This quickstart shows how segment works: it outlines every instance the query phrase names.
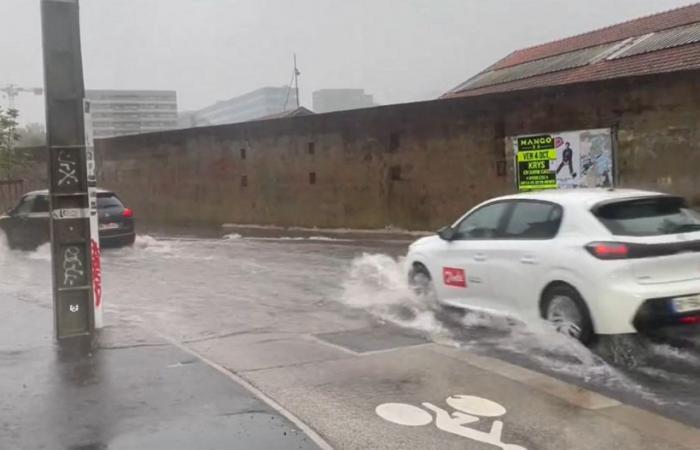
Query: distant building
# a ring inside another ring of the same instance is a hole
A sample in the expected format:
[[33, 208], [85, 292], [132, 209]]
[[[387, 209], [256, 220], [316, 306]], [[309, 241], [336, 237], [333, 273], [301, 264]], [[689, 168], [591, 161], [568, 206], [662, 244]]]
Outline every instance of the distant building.
[[198, 126], [196, 122], [197, 116], [197, 111], [184, 111], [178, 113], [177, 120], [178, 124], [177, 128], [190, 128]]
[[193, 117], [181, 117], [183, 123], [189, 126], [201, 126], [227, 124], [248, 121], [297, 109], [296, 91], [285, 86], [281, 87], [266, 87], [255, 90], [246, 94], [223, 101], [218, 102], [210, 106], [195, 112]]
[[366, 94], [363, 89], [324, 89], [313, 92], [313, 109], [315, 113], [320, 113], [343, 110], [356, 109], [375, 106], [372, 95]]
[[177, 128], [178, 123], [177, 108], [177, 96], [175, 91], [153, 90], [86, 90], [86, 97], [90, 102], [94, 134], [94, 138], [102, 138], [166, 130]]

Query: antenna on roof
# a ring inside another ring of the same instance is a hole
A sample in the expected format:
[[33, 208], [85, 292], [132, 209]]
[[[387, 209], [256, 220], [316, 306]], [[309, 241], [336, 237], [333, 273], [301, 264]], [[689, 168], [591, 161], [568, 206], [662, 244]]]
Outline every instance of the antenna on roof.
[[292, 82], [295, 90], [296, 100], [296, 104], [297, 110], [300, 106], [298, 78], [301, 73], [298, 69], [296, 59], [296, 52], [293, 55], [293, 62], [294, 66], [293, 71], [292, 78], [289, 83], [283, 111], [287, 110], [288, 101], [290, 92], [292, 88]]

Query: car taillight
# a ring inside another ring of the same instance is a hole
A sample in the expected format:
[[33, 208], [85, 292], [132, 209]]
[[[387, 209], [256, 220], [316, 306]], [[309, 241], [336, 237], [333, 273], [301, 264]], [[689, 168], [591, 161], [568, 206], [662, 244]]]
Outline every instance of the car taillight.
[[688, 325], [693, 325], [700, 324], [700, 316], [686, 316], [678, 319], [680, 323]]
[[628, 244], [615, 242], [593, 242], [586, 245], [585, 247], [587, 251], [597, 258], [605, 260], [625, 259], [629, 257], [630, 249]]
[[133, 216], [133, 210], [129, 208], [125, 208], [123, 212], [123, 217], [126, 218], [132, 218]]

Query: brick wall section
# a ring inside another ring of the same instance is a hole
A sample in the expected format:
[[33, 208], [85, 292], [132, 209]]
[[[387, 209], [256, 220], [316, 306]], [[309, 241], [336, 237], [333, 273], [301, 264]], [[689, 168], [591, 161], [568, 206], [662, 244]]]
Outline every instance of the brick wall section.
[[[497, 176], [496, 164], [505, 158], [504, 136], [537, 132], [617, 126], [619, 131], [619, 159], [620, 181], [626, 186], [657, 188], [682, 194], [700, 203], [700, 93], [697, 71], [657, 77], [621, 80], [470, 98], [431, 101], [309, 116], [121, 137], [96, 141], [99, 185], [116, 190], [143, 221], [177, 223], [231, 223], [319, 227], [381, 228], [389, 225], [410, 229], [432, 229], [449, 222], [480, 200], [513, 191], [512, 166], [507, 176]], [[313, 155], [307, 148], [313, 142]], [[314, 172], [315, 184], [309, 182]]]

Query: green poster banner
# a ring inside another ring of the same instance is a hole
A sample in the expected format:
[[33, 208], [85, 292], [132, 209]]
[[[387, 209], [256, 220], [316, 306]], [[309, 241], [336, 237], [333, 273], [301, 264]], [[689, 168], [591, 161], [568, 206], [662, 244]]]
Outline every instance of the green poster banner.
[[554, 138], [550, 135], [534, 136], [517, 138], [518, 189], [522, 191], [545, 189], [557, 189], [557, 185], [556, 172], [550, 169], [550, 162], [557, 160], [557, 154]]

